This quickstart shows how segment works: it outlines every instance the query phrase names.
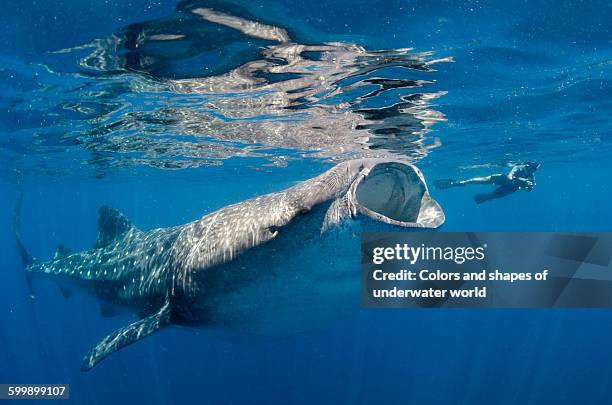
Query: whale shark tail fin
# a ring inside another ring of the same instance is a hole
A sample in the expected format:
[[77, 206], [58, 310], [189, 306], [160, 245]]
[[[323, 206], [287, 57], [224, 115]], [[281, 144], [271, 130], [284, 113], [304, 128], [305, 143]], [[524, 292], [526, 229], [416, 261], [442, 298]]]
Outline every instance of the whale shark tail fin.
[[[34, 263], [34, 259], [28, 252], [22, 242], [18, 234], [16, 234], [15, 237], [16, 243], [18, 248], [24, 270], [30, 266]], [[26, 284], [29, 296], [32, 301], [35, 297], [33, 291], [31, 275], [27, 270], [25, 273]]]
[[28, 252], [22, 242], [21, 237], [21, 213], [23, 197], [23, 193], [24, 192], [20, 191], [14, 206], [13, 213], [13, 231], [18, 249], [22, 263], [23, 267], [25, 268], [31, 265], [34, 261], [32, 256]]
[[[27, 268], [33, 264], [35, 260], [25, 247], [21, 239], [20, 233], [21, 219], [21, 209], [23, 197], [23, 193], [22, 190], [19, 194], [14, 207], [13, 216], [13, 230], [17, 247], [21, 260], [23, 268]], [[31, 277], [30, 273], [26, 272], [25, 274], [27, 287], [30, 299], [34, 299]]]
[[81, 371], [88, 371], [105, 358], [117, 351], [145, 337], [150, 335], [163, 327], [171, 324], [171, 308], [169, 299], [167, 299], [160, 310], [153, 314], [129, 325], [114, 332], [104, 338], [84, 357], [81, 367]]
[[34, 263], [34, 259], [29, 253], [23, 244], [20, 237], [21, 236], [15, 235], [15, 238], [18, 249], [23, 267], [26, 268], [30, 266]]

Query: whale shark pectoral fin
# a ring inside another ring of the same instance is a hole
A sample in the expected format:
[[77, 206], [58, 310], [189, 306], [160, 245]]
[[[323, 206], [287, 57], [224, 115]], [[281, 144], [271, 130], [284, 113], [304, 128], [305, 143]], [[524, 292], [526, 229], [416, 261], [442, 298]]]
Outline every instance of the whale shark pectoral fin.
[[134, 227], [130, 221], [123, 214], [117, 210], [108, 206], [102, 206], [99, 211], [98, 224], [98, 237], [96, 243], [95, 248], [103, 248], [120, 239], [126, 235]]
[[81, 371], [88, 371], [105, 358], [117, 351], [131, 344], [148, 336], [165, 326], [171, 324], [171, 309], [169, 300], [166, 300], [162, 308], [157, 312], [149, 316], [118, 330], [107, 336], [94, 347], [84, 358], [81, 367]]
[[338, 198], [331, 204], [326, 213], [321, 230], [323, 232], [327, 231], [330, 228], [341, 223], [341, 222], [354, 216], [355, 214], [355, 206], [346, 196]]

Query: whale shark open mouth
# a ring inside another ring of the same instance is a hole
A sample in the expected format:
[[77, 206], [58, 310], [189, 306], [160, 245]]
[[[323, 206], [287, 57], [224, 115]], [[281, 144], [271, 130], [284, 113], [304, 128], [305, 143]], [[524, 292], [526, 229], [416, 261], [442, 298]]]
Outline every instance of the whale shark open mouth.
[[444, 214], [439, 204], [430, 197], [423, 176], [417, 168], [411, 165], [398, 162], [386, 162], [375, 165], [367, 174], [356, 181], [352, 188], [352, 197], [357, 206], [357, 211], [376, 220], [404, 227], [415, 227], [436, 228], [444, 222]]

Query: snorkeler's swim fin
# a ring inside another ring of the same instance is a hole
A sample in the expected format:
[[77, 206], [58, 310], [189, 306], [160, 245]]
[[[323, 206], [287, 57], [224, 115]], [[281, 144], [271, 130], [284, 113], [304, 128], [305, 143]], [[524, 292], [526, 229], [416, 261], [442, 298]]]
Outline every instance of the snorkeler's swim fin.
[[437, 189], [445, 189], [450, 188], [458, 184], [453, 180], [451, 179], [442, 179], [441, 180], [437, 180], [434, 184]]

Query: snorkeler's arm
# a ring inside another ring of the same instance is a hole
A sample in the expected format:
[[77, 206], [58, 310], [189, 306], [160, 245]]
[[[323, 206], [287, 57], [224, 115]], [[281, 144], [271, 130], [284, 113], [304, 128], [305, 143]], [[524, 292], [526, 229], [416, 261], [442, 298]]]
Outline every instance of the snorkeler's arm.
[[456, 182], [460, 185], [473, 184], [504, 184], [507, 179], [506, 175], [502, 174], [495, 174], [493, 175], [485, 176], [481, 177], [477, 177], [470, 179], [460, 181]]
[[493, 175], [471, 178], [473, 179], [459, 180], [455, 180], [447, 179], [439, 180], [435, 182], [435, 186], [439, 189], [444, 189], [452, 187], [458, 187], [467, 185], [472, 184], [490, 184], [503, 185], [507, 183], [508, 179], [506, 175], [502, 174], [493, 174]]
[[493, 176], [485, 176], [481, 177], [477, 177], [470, 179], [459, 181], [458, 183], [462, 185], [471, 184], [491, 184], [491, 177]]

